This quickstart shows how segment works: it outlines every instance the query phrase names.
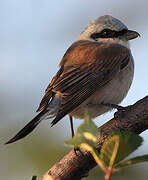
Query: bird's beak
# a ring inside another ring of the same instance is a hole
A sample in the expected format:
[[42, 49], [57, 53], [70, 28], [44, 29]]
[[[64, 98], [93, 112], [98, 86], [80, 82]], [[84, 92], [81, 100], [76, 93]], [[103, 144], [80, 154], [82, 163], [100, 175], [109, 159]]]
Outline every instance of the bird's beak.
[[127, 31], [124, 36], [125, 36], [126, 41], [127, 40], [131, 40], [137, 38], [139, 36], [140, 38], [140, 34], [138, 32], [130, 30], [127, 30]]

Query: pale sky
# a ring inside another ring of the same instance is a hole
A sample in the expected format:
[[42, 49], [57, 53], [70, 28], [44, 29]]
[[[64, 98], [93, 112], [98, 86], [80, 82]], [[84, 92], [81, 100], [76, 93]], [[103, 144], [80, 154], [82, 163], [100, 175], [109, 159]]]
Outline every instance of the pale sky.
[[[147, 66], [148, 68], [147, 54], [148, 48], [147, 44], [148, 40], [148, 19], [147, 21], [148, 13], [148, 0], [143, 0], [139, 1], [131, 0], [117, 1], [119, 0], [92, 0], [56, 0], [52, 1], [48, 0], [0, 0], [0, 68], [0, 82], [1, 86], [0, 95], [1, 100], [0, 105], [1, 120], [0, 135], [2, 138], [2, 144], [9, 138], [4, 136], [3, 131], [10, 129], [9, 137], [17, 129], [17, 131], [32, 119], [43, 95], [44, 95], [44, 91], [51, 79], [58, 69], [58, 64], [66, 50], [79, 35], [87, 25], [88, 22], [102, 15], [108, 14], [118, 18], [126, 24], [128, 28], [137, 31], [141, 34], [141, 37], [136, 39], [131, 42], [131, 47], [135, 62], [135, 74], [133, 83], [130, 91], [122, 104], [126, 106], [135, 102], [148, 94], [147, 78], [148, 74]], [[48, 129], [48, 131], [55, 131], [57, 127], [64, 138], [71, 136], [68, 127], [65, 135], [62, 130], [70, 124], [66, 126], [67, 120], [63, 120], [55, 128], [51, 130], [49, 120], [49, 128], [46, 123], [40, 129], [40, 134], [43, 130], [43, 128]], [[109, 115], [97, 118], [95, 122], [97, 122], [97, 120], [102, 123], [112, 117], [112, 112]], [[144, 138], [148, 137], [148, 132], [144, 132]], [[79, 123], [76, 119], [75, 126], [76, 128]], [[145, 151], [146, 144], [142, 150]], [[19, 125], [19, 128], [15, 127]]]

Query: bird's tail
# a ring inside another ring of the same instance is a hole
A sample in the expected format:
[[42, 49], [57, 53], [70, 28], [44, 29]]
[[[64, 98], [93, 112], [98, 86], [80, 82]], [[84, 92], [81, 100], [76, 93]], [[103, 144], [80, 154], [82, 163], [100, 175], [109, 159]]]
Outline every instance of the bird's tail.
[[4, 144], [7, 144], [14, 143], [14, 142], [19, 140], [23, 138], [33, 131], [38, 124], [42, 121], [42, 117], [46, 112], [46, 110], [45, 110], [41, 112], [34, 118], [22, 129], [12, 138], [7, 142]]

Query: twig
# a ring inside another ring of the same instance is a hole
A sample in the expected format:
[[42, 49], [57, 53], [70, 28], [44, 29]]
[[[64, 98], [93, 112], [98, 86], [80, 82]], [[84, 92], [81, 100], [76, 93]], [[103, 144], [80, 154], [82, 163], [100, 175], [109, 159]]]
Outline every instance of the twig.
[[[98, 152], [99, 152], [102, 145], [105, 140], [109, 134], [115, 131], [128, 131], [133, 132], [137, 134], [139, 134], [148, 129], [148, 96], [147, 96], [137, 102], [133, 105], [128, 106], [118, 111], [114, 114], [114, 118], [109, 121], [99, 128], [100, 133], [101, 131], [101, 136], [97, 136], [99, 137], [98, 142], [98, 149], [97, 147]], [[82, 151], [78, 151], [77, 154], [72, 150], [68, 153], [58, 162], [53, 165], [53, 167], [39, 180], [79, 180], [83, 178], [84, 177], [88, 176], [89, 171], [96, 166], [96, 163], [90, 153], [82, 149], [80, 150]]]

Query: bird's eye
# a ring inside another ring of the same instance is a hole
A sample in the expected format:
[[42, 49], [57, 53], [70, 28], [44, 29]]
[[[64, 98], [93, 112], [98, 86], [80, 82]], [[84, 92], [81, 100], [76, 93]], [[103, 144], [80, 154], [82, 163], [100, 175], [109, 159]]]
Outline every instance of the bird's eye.
[[100, 37], [103, 38], [110, 38], [114, 37], [115, 33], [116, 32], [109, 29], [105, 29], [100, 32]]
[[101, 32], [97, 33], [93, 33], [91, 36], [92, 39], [96, 40], [98, 38], [111, 38], [115, 36], [115, 31], [109, 30], [111, 29], [103, 29]]

